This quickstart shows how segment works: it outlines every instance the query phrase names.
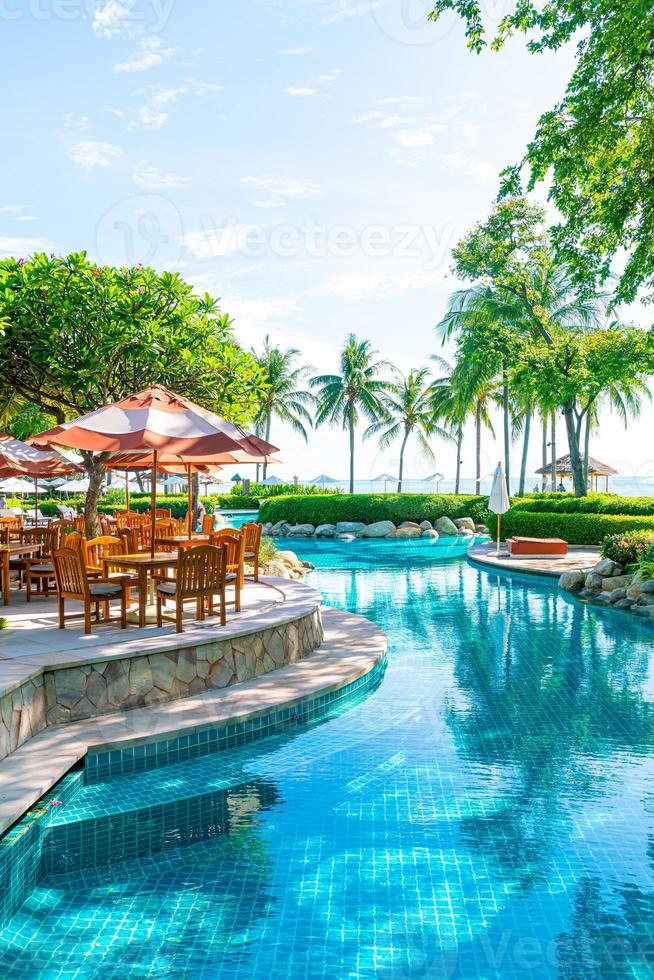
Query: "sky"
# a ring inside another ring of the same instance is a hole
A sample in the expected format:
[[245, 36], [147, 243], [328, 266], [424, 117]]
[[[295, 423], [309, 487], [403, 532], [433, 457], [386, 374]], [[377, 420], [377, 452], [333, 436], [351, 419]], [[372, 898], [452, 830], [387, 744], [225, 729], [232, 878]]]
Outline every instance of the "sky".
[[[493, 204], [501, 168], [520, 159], [540, 114], [561, 96], [574, 61], [570, 50], [533, 57], [517, 39], [500, 54], [471, 55], [457, 19], [427, 23], [428, 0], [187, 0], [0, 0], [5, 147], [0, 160], [0, 255], [86, 250], [95, 261], [177, 270], [199, 289], [220, 298], [242, 346], [260, 348], [266, 334], [279, 346], [300, 348], [303, 361], [321, 374], [336, 369], [338, 352], [349, 332], [366, 339], [402, 372], [429, 363], [432, 354], [452, 358], [434, 330], [457, 283], [449, 272], [451, 247]], [[280, 476], [348, 475], [347, 437], [341, 430], [324, 427], [310, 434], [309, 444], [277, 422], [271, 440], [281, 448]], [[649, 405], [627, 431], [607, 412], [590, 451], [625, 473], [654, 475], [650, 438], [654, 410]], [[396, 472], [399, 446], [384, 452], [357, 438], [356, 477], [368, 480], [382, 471]], [[409, 445], [405, 473], [415, 479], [437, 470], [452, 477], [456, 453], [448, 443], [434, 441], [435, 463], [424, 459]], [[482, 472], [490, 474], [500, 455], [499, 443], [484, 433]], [[504, 13], [509, 0], [483, 0], [486, 22], [492, 27]], [[470, 429], [464, 442], [462, 474], [474, 475], [474, 437]], [[530, 451], [530, 474], [541, 463], [538, 433]], [[650, 323], [645, 308], [628, 311], [642, 325]], [[566, 451], [562, 420], [557, 442]], [[521, 446], [511, 454], [517, 470]]]

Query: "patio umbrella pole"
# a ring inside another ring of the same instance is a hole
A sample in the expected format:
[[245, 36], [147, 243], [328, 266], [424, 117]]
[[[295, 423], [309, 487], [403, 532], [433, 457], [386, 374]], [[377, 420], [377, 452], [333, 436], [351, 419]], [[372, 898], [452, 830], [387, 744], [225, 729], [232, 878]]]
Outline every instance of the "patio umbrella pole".
[[35, 477], [35, 493], [34, 516], [34, 527], [36, 528], [38, 525], [38, 477]]
[[130, 509], [129, 486], [129, 472], [126, 468], [125, 473], [125, 484], [126, 506], [126, 512], [129, 513]]
[[189, 540], [192, 539], [192, 499], [191, 476], [191, 464], [187, 464], [187, 476], [188, 484], [187, 482], [188, 504], [187, 518], [188, 530], [188, 536]]
[[154, 559], [155, 549], [155, 534], [156, 512], [156, 485], [157, 463], [157, 458], [158, 454], [156, 448], [153, 452], [152, 473], [151, 496], [151, 558]]
[[500, 546], [500, 528], [501, 516], [498, 512], [497, 517], [497, 540], [496, 555], [499, 556]]

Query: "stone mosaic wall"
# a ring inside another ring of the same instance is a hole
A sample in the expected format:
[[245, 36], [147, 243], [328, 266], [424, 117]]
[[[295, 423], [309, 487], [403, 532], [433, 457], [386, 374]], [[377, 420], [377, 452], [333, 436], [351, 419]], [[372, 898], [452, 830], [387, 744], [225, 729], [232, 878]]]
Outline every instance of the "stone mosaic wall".
[[45, 727], [171, 700], [228, 686], [296, 662], [321, 645], [323, 637], [321, 614], [318, 608], [301, 619], [249, 635], [216, 640], [194, 647], [181, 648], [168, 652], [101, 662], [70, 668], [50, 670], [0, 700], [0, 760]]

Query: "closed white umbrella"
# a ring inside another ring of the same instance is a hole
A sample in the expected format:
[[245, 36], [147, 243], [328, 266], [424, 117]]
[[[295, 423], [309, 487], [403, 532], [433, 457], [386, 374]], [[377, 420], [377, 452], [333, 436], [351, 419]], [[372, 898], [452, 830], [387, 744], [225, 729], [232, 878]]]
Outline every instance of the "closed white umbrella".
[[494, 473], [488, 504], [489, 509], [497, 515], [497, 545], [496, 554], [499, 555], [500, 539], [500, 531], [501, 515], [510, 509], [510, 502], [506, 482], [501, 462], [498, 465]]

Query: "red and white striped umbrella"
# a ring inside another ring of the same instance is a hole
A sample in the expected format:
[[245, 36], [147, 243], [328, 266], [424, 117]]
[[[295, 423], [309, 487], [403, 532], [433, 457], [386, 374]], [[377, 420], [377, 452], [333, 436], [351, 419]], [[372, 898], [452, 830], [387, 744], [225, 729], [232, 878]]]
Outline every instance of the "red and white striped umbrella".
[[276, 448], [253, 434], [159, 385], [150, 388], [47, 431], [32, 439], [36, 443], [62, 446], [94, 452], [127, 452], [156, 450], [178, 455], [213, 457], [220, 453], [243, 453], [247, 456], [264, 456], [277, 452]]
[[38, 480], [78, 472], [82, 467], [68, 460], [56, 451], [43, 451], [14, 438], [4, 433], [0, 433], [0, 477], [15, 477], [28, 476], [34, 479], [35, 505], [35, 527], [38, 519], [37, 493], [39, 493]]

